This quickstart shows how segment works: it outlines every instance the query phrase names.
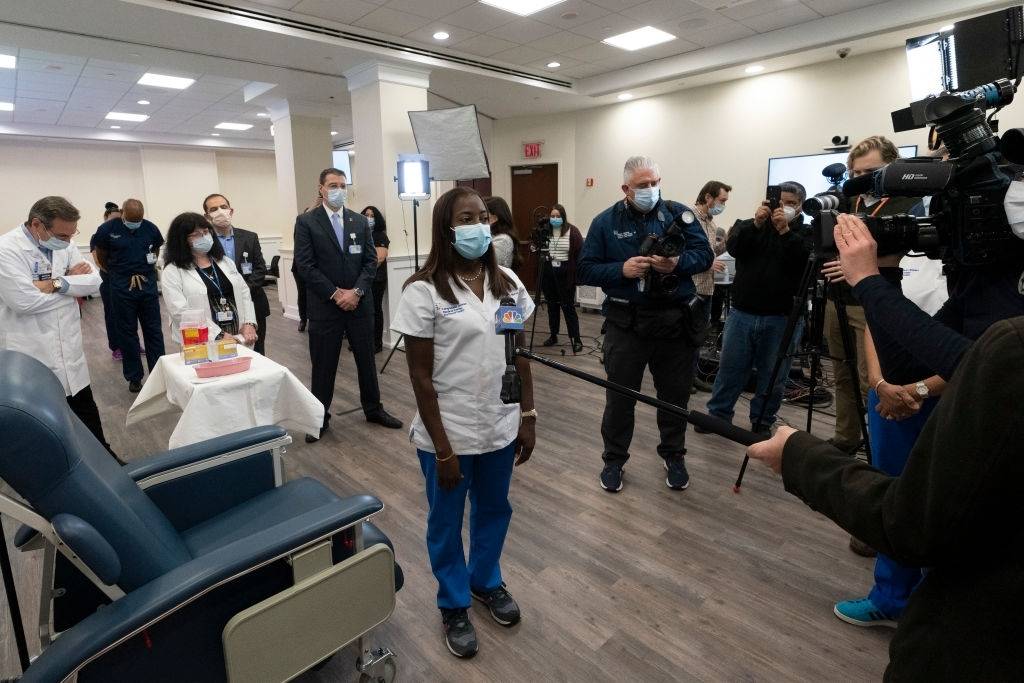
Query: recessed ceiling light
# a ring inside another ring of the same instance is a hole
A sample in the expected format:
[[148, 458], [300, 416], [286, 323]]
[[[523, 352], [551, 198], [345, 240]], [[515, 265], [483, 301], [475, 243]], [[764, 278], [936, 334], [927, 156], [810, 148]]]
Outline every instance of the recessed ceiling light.
[[148, 105], [150, 105], [150, 101], [144, 99], [142, 100], [137, 101], [137, 104], [145, 106]]
[[218, 133], [212, 133], [211, 136], [214, 136], [217, 137], [221, 135]]
[[955, 25], [951, 24], [944, 26], [939, 29], [942, 33], [953, 31], [955, 27]]
[[182, 90], [191, 86], [195, 81], [195, 79], [170, 76], [147, 72], [139, 79], [138, 84], [145, 86], [151, 86]]
[[604, 39], [602, 42], [628, 51], [634, 51], [676, 39], [676, 36], [660, 30], [651, 26], [646, 26], [641, 28]]
[[215, 126], [216, 129], [240, 131], [250, 130], [254, 125], [249, 124], [226, 122], [221, 122]]
[[618, 101], [624, 101], [629, 100], [633, 98], [633, 95], [630, 93], [622, 93], [617, 96]]
[[522, 16], [527, 16], [561, 3], [565, 0], [479, 0], [484, 4], [488, 5]]
[[262, 118], [268, 118], [270, 114], [263, 112], [258, 112], [255, 116]]
[[14, 102], [0, 102], [0, 111], [14, 111]]
[[338, 133], [338, 131], [331, 131], [331, 135], [334, 136], [336, 136]]
[[750, 74], [755, 74], [763, 72], [766, 68], [762, 65], [757, 64], [749, 66], [745, 69], [745, 73]]
[[121, 129], [121, 126], [117, 125], [113, 125], [109, 128], [117, 130]]
[[435, 40], [442, 41], [448, 40], [450, 38], [450, 34], [444, 31], [438, 31], [433, 34], [433, 37]]
[[0, 54], [0, 68], [12, 69], [16, 68], [16, 56], [12, 55]]
[[149, 118], [148, 115], [140, 114], [117, 112], [109, 112], [105, 117], [106, 119], [119, 121], [140, 122], [146, 121]]
[[561, 66], [561, 64], [560, 63], [556, 61], [552, 61], [547, 64], [547, 68], [557, 68]]

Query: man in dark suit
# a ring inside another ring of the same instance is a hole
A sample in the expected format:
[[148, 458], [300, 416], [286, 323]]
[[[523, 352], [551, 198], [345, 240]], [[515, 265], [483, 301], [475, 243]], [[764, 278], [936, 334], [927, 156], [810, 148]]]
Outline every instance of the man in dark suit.
[[297, 217], [294, 230], [294, 255], [299, 272], [306, 286], [309, 342], [312, 368], [311, 392], [324, 404], [325, 413], [323, 426], [319, 435], [307, 435], [306, 442], [315, 442], [329, 428], [330, 410], [343, 339], [348, 336], [357, 367], [361, 403], [367, 421], [396, 429], [401, 428], [402, 422], [388, 414], [381, 405], [373, 347], [374, 306], [371, 288], [376, 268], [376, 252], [366, 218], [344, 207], [347, 193], [347, 179], [343, 171], [329, 167], [320, 174], [319, 189], [323, 204]]
[[232, 260], [248, 285], [255, 310], [257, 321], [257, 340], [253, 350], [265, 356], [265, 345], [267, 330], [266, 321], [270, 313], [270, 305], [264, 287], [267, 269], [257, 233], [233, 226], [233, 210], [228, 199], [220, 194], [211, 194], [203, 201], [203, 209], [207, 219], [211, 222], [228, 258]]

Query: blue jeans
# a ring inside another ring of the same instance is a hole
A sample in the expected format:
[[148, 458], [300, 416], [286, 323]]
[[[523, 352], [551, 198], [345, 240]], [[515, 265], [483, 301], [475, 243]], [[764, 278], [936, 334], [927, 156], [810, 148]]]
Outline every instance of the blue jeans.
[[[512, 513], [508, 497], [515, 456], [515, 442], [504, 448], [490, 453], [458, 456], [463, 478], [454, 490], [446, 491], [438, 483], [434, 453], [417, 450], [424, 476], [429, 509], [426, 540], [432, 571], [439, 584], [437, 606], [444, 609], [467, 608], [471, 605], [470, 587], [485, 592], [499, 587], [503, 584], [499, 561]], [[470, 501], [470, 547], [468, 564], [465, 556], [462, 538], [462, 527], [467, 493]]]
[[771, 427], [776, 420], [789, 370], [790, 357], [801, 334], [803, 321], [799, 321], [771, 396], [765, 396], [786, 326], [788, 316], [763, 316], [750, 314], [733, 308], [726, 321], [719, 367], [714, 386], [712, 396], [707, 405], [709, 414], [732, 422], [736, 402], [745, 388], [752, 370], [757, 370], [757, 390], [750, 406], [750, 421], [752, 425], [764, 409], [763, 427]]
[[[880, 400], [873, 389], [868, 392], [867, 417], [871, 450], [876, 468], [891, 476], [899, 476], [903, 470], [911, 450], [932, 411], [938, 402], [938, 398], [931, 398], [925, 401], [920, 411], [915, 415], [900, 421], [888, 420], [880, 416], [876, 410]], [[878, 553], [875, 564], [874, 575], [875, 582], [869, 596], [875, 607], [891, 618], [898, 618], [902, 615], [911, 594], [923, 577], [922, 568], [904, 566], [882, 553]]]

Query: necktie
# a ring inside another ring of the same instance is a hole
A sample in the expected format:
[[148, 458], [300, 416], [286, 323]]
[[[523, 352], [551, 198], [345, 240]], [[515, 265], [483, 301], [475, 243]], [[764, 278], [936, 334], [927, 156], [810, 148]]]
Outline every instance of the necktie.
[[341, 222], [340, 217], [338, 213], [332, 213], [331, 218], [332, 225], [342, 251], [344, 252], [344, 233]]

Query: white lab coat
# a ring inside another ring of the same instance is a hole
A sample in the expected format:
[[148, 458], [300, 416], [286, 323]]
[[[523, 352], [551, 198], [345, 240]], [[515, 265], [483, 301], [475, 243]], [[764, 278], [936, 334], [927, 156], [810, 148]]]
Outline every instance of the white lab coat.
[[[459, 304], [455, 305], [441, 298], [433, 284], [426, 281], [418, 281], [406, 286], [392, 324], [392, 330], [407, 336], [434, 339], [433, 382], [444, 428], [453, 450], [460, 455], [488, 453], [506, 447], [517, 437], [520, 420], [520, 405], [503, 404], [500, 399], [501, 384], [506, 365], [504, 336], [495, 333], [495, 314], [501, 302], [491, 294], [485, 275], [485, 295], [482, 302], [473, 292], [451, 285]], [[501, 268], [514, 281], [516, 288], [510, 295], [527, 318], [534, 312], [534, 304], [522, 283], [510, 269]], [[418, 411], [411, 426], [410, 438], [417, 448], [429, 452], [436, 452]]]
[[[161, 281], [164, 306], [168, 313], [171, 336], [178, 343], [183, 342], [179, 325], [186, 310], [202, 310], [206, 315], [210, 340], [220, 334], [221, 329], [212, 318], [206, 283], [195, 267], [184, 269], [172, 264], [168, 264], [163, 267], [161, 274]], [[221, 271], [229, 278], [233, 289], [235, 304], [239, 318], [239, 330], [246, 323], [257, 324], [254, 307], [249, 289], [243, 277], [230, 259], [224, 257], [216, 262]]]
[[[80, 309], [75, 297], [89, 296], [98, 293], [101, 279], [95, 266], [90, 273], [83, 275], [65, 275], [69, 269], [84, 260], [76, 245], [52, 253], [52, 265], [20, 226], [0, 237], [0, 348], [24, 352], [48, 366], [59, 379], [67, 396], [75, 395], [91, 383], [82, 345]], [[70, 285], [64, 294], [43, 294], [32, 284], [37, 274], [51, 273], [50, 279], [64, 278]]]

